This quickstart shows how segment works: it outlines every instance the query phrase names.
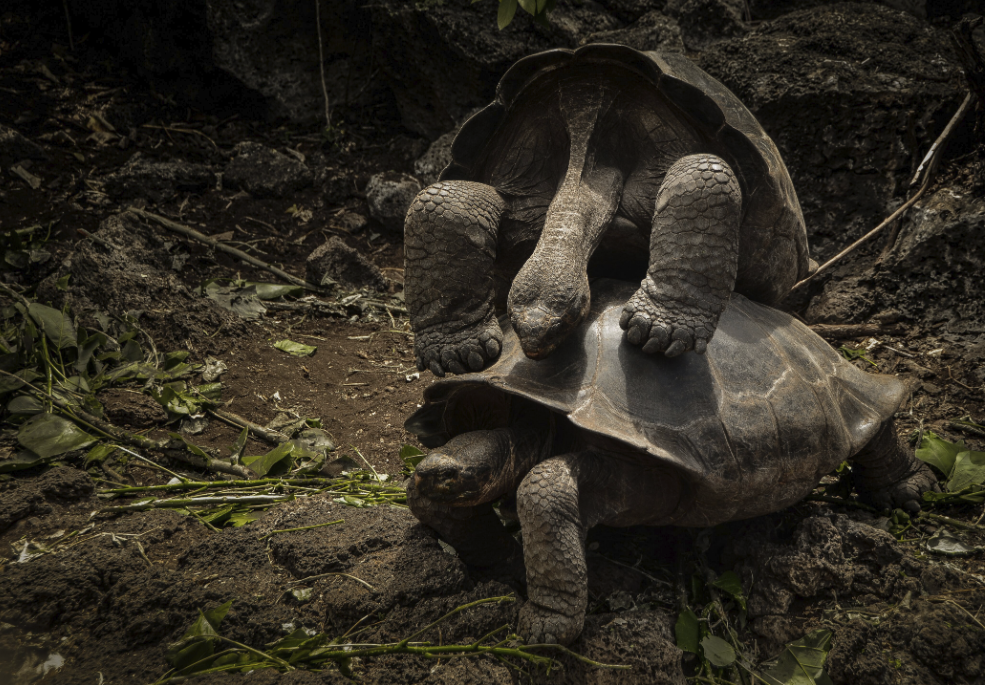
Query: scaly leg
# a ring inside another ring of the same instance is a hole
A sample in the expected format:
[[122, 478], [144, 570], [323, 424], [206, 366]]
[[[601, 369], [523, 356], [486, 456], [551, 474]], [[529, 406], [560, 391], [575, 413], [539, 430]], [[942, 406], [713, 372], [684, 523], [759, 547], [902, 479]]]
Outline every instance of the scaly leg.
[[925, 463], [919, 460], [901, 442], [896, 429], [894, 419], [890, 418], [884, 424], [875, 437], [852, 459], [856, 488], [863, 497], [882, 509], [897, 507], [914, 514], [919, 511], [923, 493], [931, 490], [940, 492], [935, 475]]
[[725, 161], [713, 155], [691, 155], [681, 159], [671, 166], [658, 193], [652, 228], [648, 274], [626, 305], [620, 321], [629, 343], [643, 346], [643, 352], [662, 353], [671, 358], [691, 349], [703, 354], [736, 282], [739, 229], [741, 218], [741, 192], [735, 175]]
[[504, 201], [492, 187], [479, 183], [463, 181], [437, 182], [421, 191], [409, 209], [405, 223], [405, 293], [412, 327], [415, 332], [415, 356], [419, 370], [430, 369], [436, 376], [444, 376], [446, 371], [458, 374], [480, 370], [500, 354], [502, 333], [494, 312], [492, 269], [495, 258], [500, 219], [505, 206]]
[[521, 524], [529, 601], [521, 608], [519, 631], [529, 642], [571, 644], [583, 630], [588, 597], [585, 541], [588, 529], [599, 523], [616, 526], [643, 525], [665, 525], [673, 523], [675, 512], [683, 505], [687, 490], [679, 476], [667, 469], [647, 468], [633, 461], [593, 451], [583, 451], [550, 458], [531, 469], [517, 492], [518, 511]]

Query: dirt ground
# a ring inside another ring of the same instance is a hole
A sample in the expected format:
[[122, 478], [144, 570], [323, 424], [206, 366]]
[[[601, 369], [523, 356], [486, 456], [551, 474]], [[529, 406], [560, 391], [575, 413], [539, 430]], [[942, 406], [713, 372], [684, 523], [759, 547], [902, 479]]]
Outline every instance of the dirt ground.
[[[419, 443], [402, 427], [433, 377], [414, 368], [412, 335], [402, 307], [402, 235], [371, 218], [364, 193], [370, 175], [385, 170], [409, 173], [427, 143], [386, 116], [357, 118], [341, 138], [326, 143], [315, 127], [276, 125], [241, 116], [195, 111], [158, 92], [95, 49], [66, 50], [58, 13], [39, 20], [21, 5], [0, 13], [0, 124], [15, 128], [44, 152], [25, 169], [40, 181], [37, 188], [6, 172], [0, 182], [0, 230], [5, 234], [39, 224], [50, 236], [38, 261], [0, 273], [5, 283], [75, 312], [83, 326], [130, 311], [161, 352], [187, 350], [197, 364], [211, 357], [224, 362], [222, 407], [263, 427], [281, 415], [319, 419], [337, 445], [330, 457], [401, 480], [401, 446]], [[477, 577], [403, 506], [353, 507], [321, 493], [268, 507], [249, 525], [216, 530], [170, 509], [100, 514], [117, 475], [129, 486], [165, 484], [168, 476], [135, 460], [85, 469], [81, 450], [49, 466], [14, 472], [0, 479], [0, 683], [70, 685], [153, 683], [168, 671], [167, 651], [203, 610], [234, 600], [221, 628], [227, 638], [259, 649], [298, 628], [340, 636], [358, 625], [362, 643], [398, 642], [456, 607], [476, 600], [511, 595], [516, 601], [480, 606], [453, 617], [425, 637], [437, 644], [468, 643], [515, 621], [524, 597], [505, 579]], [[886, 517], [832, 502], [806, 501], [770, 516], [708, 529], [594, 529], [589, 536], [590, 615], [572, 651], [601, 663], [630, 665], [630, 671], [592, 667], [558, 651], [552, 672], [488, 657], [433, 659], [400, 655], [353, 660], [351, 676], [363, 683], [681, 683], [694, 676], [695, 658], [677, 649], [674, 627], [695, 577], [732, 571], [741, 579], [748, 605], [733, 627], [754, 665], [778, 655], [786, 644], [822, 627], [834, 633], [825, 669], [833, 683], [985, 683], [985, 529], [948, 529], [974, 551], [958, 558], [932, 554], [925, 543], [941, 526], [926, 518], [901, 534]], [[921, 430], [985, 451], [985, 434], [964, 432], [953, 422], [962, 417], [985, 423], [985, 329], [953, 332], [940, 319], [907, 320], [890, 332], [832, 341], [865, 352], [852, 363], [868, 372], [899, 375], [911, 391], [898, 416], [901, 432], [914, 440]], [[196, 291], [209, 278], [277, 282], [277, 277], [124, 211], [128, 206], [150, 211], [253, 250], [258, 257], [303, 279], [307, 255], [334, 236], [378, 268], [387, 281], [380, 291], [343, 284], [323, 309], [281, 300], [250, 321], [217, 306]], [[100, 393], [109, 422], [157, 438], [175, 429], [157, 403], [132, 384]], [[238, 144], [257, 143], [301, 164], [303, 179], [260, 187], [230, 180]], [[849, 311], [874, 286], [884, 300], [898, 287], [853, 266], [834, 275], [856, 288], [816, 290], [793, 305], [804, 318], [827, 296], [824, 312]], [[332, 666], [321, 672], [265, 670], [204, 676], [196, 682], [280, 685], [352, 682]], [[981, 145], [963, 158], [947, 160], [935, 193], [963, 192], [980, 184]], [[213, 419], [191, 442], [223, 450], [236, 441], [240, 429]], [[934, 512], [970, 524], [982, 523], [982, 504], [937, 507]], [[296, 358], [272, 347], [283, 338], [318, 347], [311, 357]], [[147, 176], [123, 170], [135, 154], [169, 169]], [[16, 429], [7, 424], [0, 440], [0, 460], [13, 453]], [[199, 480], [213, 476], [169, 461], [166, 467]], [[52, 552], [25, 559], [26, 542], [49, 546]], [[251, 437], [244, 452], [261, 455], [271, 447]], [[311, 576], [311, 593], [300, 599], [290, 591]], [[267, 535], [342, 519], [336, 526]]]

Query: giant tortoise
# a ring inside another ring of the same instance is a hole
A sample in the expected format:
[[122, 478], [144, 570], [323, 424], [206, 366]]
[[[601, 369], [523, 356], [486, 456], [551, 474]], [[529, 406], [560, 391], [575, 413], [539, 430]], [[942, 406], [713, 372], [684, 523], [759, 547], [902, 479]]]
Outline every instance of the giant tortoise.
[[576, 50], [556, 49], [522, 58], [501, 78], [494, 101], [465, 122], [451, 146], [452, 161], [436, 183], [424, 189], [412, 203], [405, 221], [405, 292], [414, 332], [417, 365], [438, 375], [479, 370], [499, 355], [503, 335], [495, 310], [505, 301], [524, 353], [533, 359], [546, 357], [582, 319], [590, 306], [588, 275], [608, 275], [643, 282], [627, 300], [621, 322], [629, 343], [672, 357], [688, 350], [704, 352], [732, 290], [766, 304], [774, 304], [812, 269], [802, 213], [788, 173], [774, 143], [752, 115], [730, 91], [681, 55], [642, 52], [620, 45], [590, 44]]
[[847, 459], [852, 459], [857, 489], [877, 505], [916, 511], [923, 491], [936, 487], [935, 477], [900, 442], [892, 419], [904, 396], [904, 387], [895, 377], [864, 373], [849, 363], [818, 336], [788, 315], [734, 294], [704, 355], [653, 356], [621, 343], [620, 315], [634, 284], [600, 279], [591, 286], [592, 305], [583, 323], [546, 360], [532, 361], [523, 355], [519, 338], [506, 324], [501, 358], [487, 370], [440, 380], [425, 391], [425, 403], [405, 424], [432, 452], [418, 466], [407, 493], [412, 512], [457, 550], [464, 562], [497, 573], [519, 565], [520, 550], [493, 510], [494, 501], [515, 494], [529, 599], [521, 611], [521, 634], [535, 641], [570, 643], [582, 630], [587, 601], [585, 542], [587, 529], [597, 524], [705, 526], [761, 515], [784, 508], [809, 494], [821, 478]]

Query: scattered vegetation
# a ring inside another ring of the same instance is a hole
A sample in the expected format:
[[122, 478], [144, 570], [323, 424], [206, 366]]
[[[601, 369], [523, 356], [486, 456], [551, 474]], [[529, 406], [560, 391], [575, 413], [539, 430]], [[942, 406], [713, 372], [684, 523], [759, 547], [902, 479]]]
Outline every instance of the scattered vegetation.
[[226, 638], [219, 631], [222, 620], [233, 604], [232, 600], [208, 611], [199, 610], [199, 617], [186, 631], [181, 639], [169, 647], [168, 658], [172, 668], [153, 685], [160, 685], [181, 680], [188, 676], [231, 671], [246, 672], [266, 668], [275, 668], [282, 672], [296, 670], [321, 670], [334, 664], [346, 677], [353, 677], [352, 667], [360, 659], [389, 655], [410, 655], [433, 659], [466, 656], [488, 655], [518, 670], [517, 660], [548, 672], [557, 665], [553, 658], [537, 653], [546, 650], [556, 650], [592, 666], [611, 669], [628, 669], [628, 666], [603, 664], [586, 658], [558, 645], [527, 645], [505, 625], [468, 644], [439, 645], [416, 640], [457, 614], [485, 604], [515, 602], [514, 596], [499, 596], [480, 600], [460, 606], [418, 631], [398, 642], [383, 644], [356, 643], [355, 638], [373, 626], [357, 629], [358, 623], [341, 636], [335, 637], [300, 628], [259, 650]]

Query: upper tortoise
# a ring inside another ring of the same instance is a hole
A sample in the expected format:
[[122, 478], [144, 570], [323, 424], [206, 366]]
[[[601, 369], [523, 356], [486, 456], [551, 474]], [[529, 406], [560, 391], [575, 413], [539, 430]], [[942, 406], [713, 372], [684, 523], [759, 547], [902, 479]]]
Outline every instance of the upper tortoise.
[[620, 322], [629, 343], [673, 357], [691, 349], [703, 354], [732, 291], [766, 304], [776, 304], [811, 268], [803, 216], [788, 173], [776, 147], [753, 116], [728, 89], [680, 55], [641, 52], [619, 45], [591, 44], [576, 50], [550, 50], [519, 60], [500, 80], [495, 100], [464, 123], [452, 146], [452, 160], [437, 182], [423, 190], [409, 208], [405, 226], [405, 286], [418, 366], [440, 375], [480, 370], [499, 355], [503, 336], [494, 311], [508, 293], [508, 312], [525, 354], [535, 360], [547, 356], [583, 318], [590, 306], [588, 274], [641, 277], [641, 255], [649, 256], [640, 288], [627, 300]]

